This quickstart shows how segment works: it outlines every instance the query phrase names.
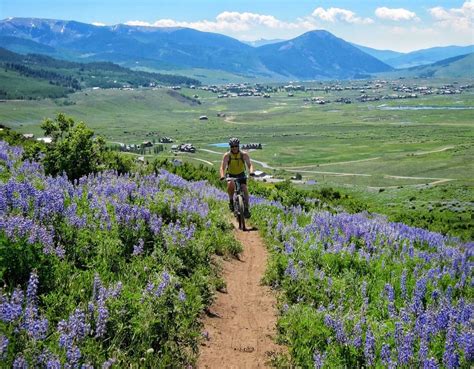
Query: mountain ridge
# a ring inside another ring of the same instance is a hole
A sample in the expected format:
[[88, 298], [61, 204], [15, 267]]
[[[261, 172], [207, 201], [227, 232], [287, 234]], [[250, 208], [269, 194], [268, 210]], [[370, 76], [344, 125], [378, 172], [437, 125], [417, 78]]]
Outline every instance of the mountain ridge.
[[[228, 36], [186, 28], [164, 28], [123, 25], [107, 26], [96, 26], [74, 21], [52, 20], [45, 20], [34, 18], [14, 18], [0, 21], [0, 36], [28, 40], [55, 49], [49, 53], [51, 56], [84, 61], [100, 60], [116, 62], [129, 67], [139, 64], [152, 67], [174, 66], [181, 68], [204, 68], [257, 76], [276, 75], [285, 78], [315, 79], [354, 78], [361, 74], [367, 74], [392, 70], [389, 66], [366, 54], [359, 54], [357, 59], [350, 58], [355, 49], [346, 42], [326, 31], [311, 31], [287, 42], [296, 42], [299, 46], [292, 52], [271, 49], [273, 44], [257, 47], [253, 47]], [[268, 50], [276, 53], [272, 61]], [[317, 42], [325, 46], [323, 47], [313, 44]], [[322, 59], [331, 56], [327, 61]], [[261, 49], [269, 46], [270, 49]]]

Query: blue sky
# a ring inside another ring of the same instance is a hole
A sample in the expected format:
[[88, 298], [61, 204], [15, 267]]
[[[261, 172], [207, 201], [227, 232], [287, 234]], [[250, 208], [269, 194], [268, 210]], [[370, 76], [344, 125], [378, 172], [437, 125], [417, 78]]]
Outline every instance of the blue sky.
[[237, 1], [215, 0], [64, 0], [0, 0], [0, 19], [11, 17], [28, 17], [73, 20], [100, 25], [129, 24], [155, 26], [181, 26], [194, 28], [204, 31], [221, 33], [241, 40], [250, 41], [263, 38], [268, 39], [290, 39], [312, 29], [324, 29], [348, 41], [375, 48], [402, 51], [409, 51], [437, 46], [474, 44], [474, 0], [360, 0], [356, 1], [342, 0], [331, 1], [301, 0], [245, 0]]

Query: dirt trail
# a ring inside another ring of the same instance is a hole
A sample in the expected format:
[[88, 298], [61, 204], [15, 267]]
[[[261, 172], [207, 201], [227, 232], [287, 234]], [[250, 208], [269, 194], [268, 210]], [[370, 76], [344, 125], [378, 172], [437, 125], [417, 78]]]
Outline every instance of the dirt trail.
[[275, 353], [281, 352], [285, 349], [275, 343], [276, 307], [276, 299], [269, 287], [261, 285], [260, 281], [264, 273], [267, 260], [267, 251], [260, 236], [256, 230], [245, 232], [235, 230], [235, 237], [243, 245], [243, 251], [239, 260], [225, 261], [223, 267], [223, 275], [227, 284], [227, 293], [219, 293], [216, 300], [210, 309], [211, 314], [204, 319], [204, 330], [209, 333], [209, 339], [203, 343], [197, 365], [199, 369], [212, 368], [263, 368], [268, 367], [268, 362]]

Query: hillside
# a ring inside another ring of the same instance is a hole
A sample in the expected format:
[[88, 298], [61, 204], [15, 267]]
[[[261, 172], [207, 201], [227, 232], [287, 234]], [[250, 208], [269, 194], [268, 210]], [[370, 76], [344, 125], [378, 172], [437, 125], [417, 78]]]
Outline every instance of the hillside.
[[396, 67], [395, 65], [387, 63], [387, 60], [390, 60], [397, 57], [405, 55], [404, 53], [390, 50], [381, 50], [368, 47], [355, 44], [351, 44], [354, 46], [364, 52], [392, 66], [392, 67]]
[[35, 54], [22, 55], [0, 48], [0, 64], [1, 68], [0, 75], [0, 98], [7, 99], [18, 99], [42, 97], [60, 97], [83, 88], [97, 87], [104, 88], [115, 88], [125, 86], [135, 87], [159, 84], [173, 85], [178, 84], [201, 84], [198, 80], [180, 76], [134, 71], [109, 62], [79, 63], [55, 59], [48, 56]]
[[459, 46], [437, 47], [414, 51], [409, 53], [384, 60], [388, 64], [396, 68], [406, 68], [418, 66], [431, 64], [436, 62], [442, 60], [462, 55], [465, 55], [474, 52], [474, 44], [469, 46]]
[[0, 36], [8, 41], [5, 46], [14, 50], [25, 52], [30, 47], [37, 51], [42, 48], [49, 55], [77, 61], [109, 61], [133, 68], [152, 68], [156, 70], [180, 70], [194, 68], [228, 72], [250, 78], [257, 76], [270, 77], [276, 79], [296, 78], [301, 79], [318, 79], [353, 78], [371, 73], [390, 70], [389, 66], [356, 48], [345, 41], [325, 31], [317, 31], [309, 32], [292, 40], [257, 47], [253, 47], [227, 36], [185, 28], [170, 28], [144, 27], [121, 25], [101, 27], [72, 21], [52, 20], [28, 18], [13, 18], [0, 21]]
[[[260, 197], [251, 197], [253, 232], [232, 233], [226, 206], [227, 194], [205, 181], [194, 182], [162, 169], [155, 161], [149, 171], [119, 175], [111, 170], [90, 174], [77, 181], [69, 181], [66, 175], [49, 176], [40, 161], [22, 161], [23, 149], [0, 141], [0, 274], [3, 284], [0, 293], [2, 360], [6, 367], [72, 367], [119, 368], [132, 367], [139, 361], [144, 368], [198, 367], [264, 363], [270, 359], [281, 367], [313, 368], [315, 361], [327, 367], [431, 367], [469, 368], [473, 360], [471, 324], [474, 309], [471, 284], [472, 244], [423, 229], [387, 221], [384, 217], [366, 212], [355, 214], [283, 205]], [[278, 289], [278, 304], [268, 296], [270, 287]], [[223, 256], [232, 260], [233, 268], [222, 264]], [[283, 342], [287, 349], [278, 347], [274, 342]], [[203, 326], [202, 317], [209, 317]]]
[[355, 44], [351, 44], [368, 54], [380, 60], [394, 68], [401, 69], [418, 66], [431, 64], [436, 62], [442, 60], [457, 56], [464, 55], [474, 52], [474, 45], [466, 46], [456, 46], [436, 47], [414, 51], [406, 53], [389, 50], [380, 50]]
[[401, 77], [408, 78], [412, 77], [423, 78], [465, 78], [471, 76], [474, 69], [474, 53], [469, 53], [471, 54], [457, 56], [449, 58], [427, 65], [418, 66], [404, 69], [396, 70], [398, 71], [383, 74], [385, 78], [397, 78]]

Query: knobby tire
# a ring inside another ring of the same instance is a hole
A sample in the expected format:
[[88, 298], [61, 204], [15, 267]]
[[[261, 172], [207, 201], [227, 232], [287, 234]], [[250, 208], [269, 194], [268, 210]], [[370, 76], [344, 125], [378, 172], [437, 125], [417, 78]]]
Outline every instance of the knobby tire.
[[244, 231], [246, 230], [245, 223], [244, 210], [245, 208], [243, 198], [242, 196], [238, 196], [238, 213], [239, 229], [243, 230]]

